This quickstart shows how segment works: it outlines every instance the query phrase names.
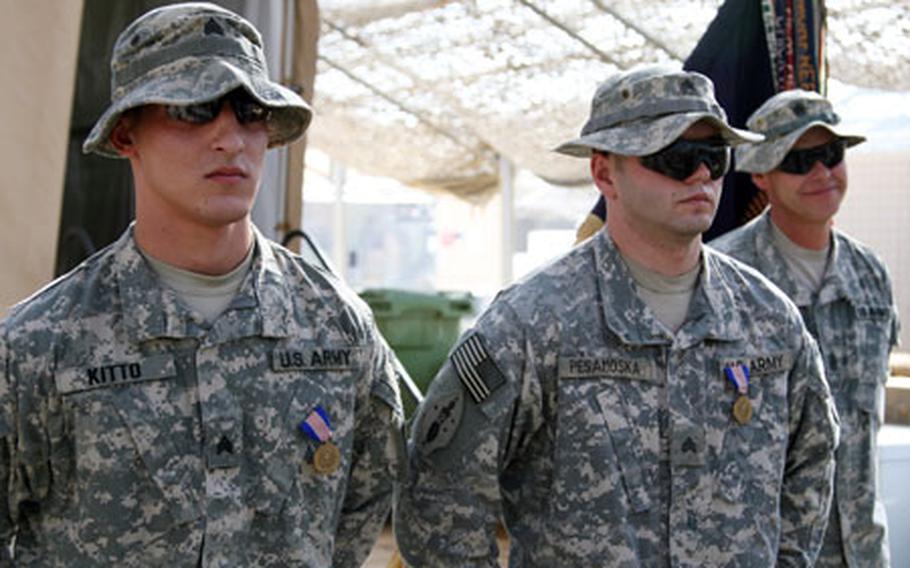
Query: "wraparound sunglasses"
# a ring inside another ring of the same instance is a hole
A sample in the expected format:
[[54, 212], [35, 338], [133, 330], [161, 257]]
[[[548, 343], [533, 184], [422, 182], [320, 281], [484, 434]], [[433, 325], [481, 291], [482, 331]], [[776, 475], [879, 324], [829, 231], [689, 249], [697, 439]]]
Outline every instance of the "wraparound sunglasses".
[[816, 162], [820, 162], [828, 168], [833, 168], [843, 161], [845, 150], [845, 143], [838, 138], [828, 143], [810, 148], [789, 151], [778, 166], [779, 170], [792, 174], [803, 175], [809, 173]]
[[255, 99], [243, 89], [236, 89], [218, 99], [211, 101], [186, 105], [165, 105], [166, 112], [173, 119], [192, 124], [203, 124], [211, 122], [218, 116], [224, 103], [228, 101], [240, 125], [266, 121], [270, 117], [271, 111]]
[[700, 164], [704, 163], [708, 169], [712, 180], [717, 180], [726, 173], [730, 165], [730, 146], [722, 139], [718, 138], [700, 139], [696, 140], [680, 138], [671, 144], [655, 153], [640, 157], [640, 163], [646, 168], [679, 181], [684, 181], [694, 173]]

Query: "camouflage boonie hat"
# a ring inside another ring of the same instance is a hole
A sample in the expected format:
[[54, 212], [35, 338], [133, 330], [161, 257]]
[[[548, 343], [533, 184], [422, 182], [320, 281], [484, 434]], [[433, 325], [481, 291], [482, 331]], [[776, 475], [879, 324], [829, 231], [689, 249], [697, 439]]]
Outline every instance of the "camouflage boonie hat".
[[307, 103], [296, 93], [269, 79], [260, 33], [248, 21], [229, 11], [209, 3], [186, 3], [167, 6], [152, 10], [137, 19], [122, 32], [114, 45], [111, 63], [111, 104], [95, 125], [82, 147], [85, 153], [95, 152], [108, 157], [120, 157], [108, 139], [111, 131], [124, 111], [147, 104], [193, 104], [215, 100], [240, 86], [272, 112], [267, 123], [270, 147], [279, 146], [293, 141], [305, 131], [313, 115]]
[[700, 120], [705, 120], [718, 128], [722, 137], [731, 145], [761, 140], [761, 136], [730, 127], [726, 121], [726, 114], [715, 99], [713, 85], [707, 77], [699, 73], [658, 66], [650, 66], [621, 73], [603, 82], [596, 91], [592, 102], [590, 117], [582, 129], [580, 137], [560, 145], [555, 151], [575, 157], [589, 157], [594, 150], [630, 156], [643, 156], [651, 154], [671, 144], [692, 125]]
[[765, 173], [775, 169], [799, 138], [807, 131], [816, 126], [824, 128], [846, 143], [848, 147], [864, 142], [866, 137], [839, 133], [833, 127], [840, 122], [840, 117], [834, 112], [830, 101], [816, 92], [797, 89], [779, 92], [763, 103], [747, 120], [747, 128], [763, 134], [766, 139], [760, 143], [743, 145], [736, 149], [735, 169], [742, 172]]

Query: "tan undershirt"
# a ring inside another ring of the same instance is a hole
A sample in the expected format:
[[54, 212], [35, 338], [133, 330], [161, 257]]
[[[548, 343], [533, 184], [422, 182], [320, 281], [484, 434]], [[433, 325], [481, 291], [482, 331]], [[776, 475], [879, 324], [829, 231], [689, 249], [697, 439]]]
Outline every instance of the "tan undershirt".
[[623, 255], [622, 257], [628, 267], [636, 285], [636, 290], [639, 296], [655, 315], [658, 321], [675, 334], [685, 321], [691, 299], [696, 288], [701, 268], [700, 262], [691, 270], [676, 276], [667, 276], [654, 271], [635, 261]]
[[179, 268], [155, 258], [140, 250], [164, 285], [175, 291], [180, 299], [189, 307], [203, 316], [207, 322], [212, 323], [227, 308], [241, 286], [252, 264], [254, 247], [252, 245], [246, 256], [238, 266], [226, 274], [214, 276], [201, 274]]
[[812, 296], [820, 289], [827, 266], [830, 249], [830, 244], [821, 250], [808, 249], [793, 242], [777, 227], [771, 222], [772, 232], [772, 239], [787, 264], [788, 272], [793, 276], [798, 288]]

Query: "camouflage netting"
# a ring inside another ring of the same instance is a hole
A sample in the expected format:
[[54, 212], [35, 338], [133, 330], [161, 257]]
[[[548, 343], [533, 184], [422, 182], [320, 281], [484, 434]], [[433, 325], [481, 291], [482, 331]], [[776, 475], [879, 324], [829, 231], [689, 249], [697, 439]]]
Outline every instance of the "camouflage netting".
[[[365, 173], [388, 176], [422, 188], [451, 191], [470, 199], [481, 199], [497, 188], [497, 154], [556, 183], [574, 184], [587, 180], [587, 162], [552, 153], [550, 148], [576, 135], [586, 117], [591, 96], [597, 84], [614, 71], [645, 62], [679, 63], [687, 57], [716, 13], [721, 0], [435, 0], [319, 0], [322, 22], [315, 101], [316, 119], [310, 131], [310, 143]], [[910, 2], [886, 0], [827, 0], [830, 78], [863, 86], [910, 90]]]

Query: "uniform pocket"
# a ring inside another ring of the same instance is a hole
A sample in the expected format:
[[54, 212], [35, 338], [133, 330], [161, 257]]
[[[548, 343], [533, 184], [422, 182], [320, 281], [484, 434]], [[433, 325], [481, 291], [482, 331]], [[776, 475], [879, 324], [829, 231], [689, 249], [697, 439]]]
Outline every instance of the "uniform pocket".
[[[252, 410], [252, 418], [244, 427], [245, 446], [249, 451], [249, 465], [255, 471], [246, 492], [258, 513], [272, 516], [279, 515], [290, 498], [307, 506], [309, 519], [330, 519], [344, 489], [346, 478], [351, 466], [352, 441], [356, 411], [356, 383], [365, 364], [361, 350], [350, 346], [335, 346], [302, 345], [274, 350], [270, 370], [250, 387], [257, 391], [250, 399], [257, 401]], [[310, 422], [309, 430], [301, 426]]]
[[91, 388], [67, 390], [67, 373], [58, 378], [58, 387], [63, 387], [61, 409], [64, 431], [62, 449], [71, 441], [72, 451], [54, 452], [61, 460], [54, 469], [70, 475], [69, 493], [81, 521], [79, 527], [85, 542], [106, 542], [116, 547], [116, 538], [128, 533], [136, 536], [131, 544], [137, 545], [162, 535], [177, 525], [188, 523], [201, 515], [195, 488], [201, 486], [201, 466], [192, 442], [192, 418], [181, 414], [166, 401], [173, 400], [176, 380], [172, 362], [167, 356], [158, 356], [158, 362], [167, 361], [169, 366], [153, 379], [95, 385]]
[[[706, 400], [711, 411], [709, 429], [723, 433], [716, 465], [716, 494], [730, 505], [748, 504], [757, 505], [769, 505], [775, 503], [772, 493], [778, 489], [786, 457], [788, 426], [787, 394], [788, 374], [793, 363], [788, 353], [745, 356], [721, 361], [717, 379], [709, 384], [711, 389]], [[740, 394], [726, 375], [725, 369], [740, 363], [747, 364], [750, 376], [747, 394]], [[744, 397], [750, 410], [747, 421], [741, 408], [734, 409], [738, 401]]]
[[857, 355], [871, 363], [866, 370], [881, 380], [887, 377], [888, 369], [888, 357], [891, 347], [891, 335], [894, 325], [894, 314], [889, 306], [877, 304], [856, 305]]
[[614, 454], [618, 460], [618, 464], [626, 494], [632, 510], [637, 513], [645, 512], [651, 507], [651, 501], [647, 488], [650, 484], [642, 462], [641, 442], [639, 434], [630, 421], [620, 398], [619, 389], [608, 388], [597, 395], [597, 401], [608, 428]]
[[555, 509], [575, 526], [597, 523], [604, 510], [616, 511], [617, 518], [631, 512], [644, 512], [650, 507], [650, 500], [646, 490], [647, 484], [637, 448], [641, 441], [627, 417], [620, 390], [613, 379], [594, 380], [559, 380], [559, 411], [555, 443], [556, 492]]
[[[244, 467], [250, 468], [244, 489], [246, 499], [255, 511], [250, 533], [250, 558], [269, 558], [277, 551], [284, 551], [281, 562], [289, 566], [330, 565], [334, 543], [332, 536], [341, 510], [351, 466], [358, 386], [367, 367], [359, 358], [359, 351], [349, 346], [302, 345], [283, 346], [272, 352], [270, 367], [248, 384], [245, 393], [247, 412], [243, 429], [245, 457]], [[301, 425], [308, 420], [316, 431], [316, 440], [302, 430]], [[330, 446], [332, 455], [316, 454]], [[318, 424], [315, 416], [326, 423]], [[321, 466], [314, 465], [321, 458]]]
[[870, 415], [879, 424], [884, 411], [884, 399], [882, 391], [888, 376], [888, 360], [891, 346], [890, 339], [893, 322], [893, 313], [888, 305], [866, 303], [855, 305], [854, 341], [847, 347], [850, 352], [850, 373], [855, 382], [849, 396], [857, 409]]

